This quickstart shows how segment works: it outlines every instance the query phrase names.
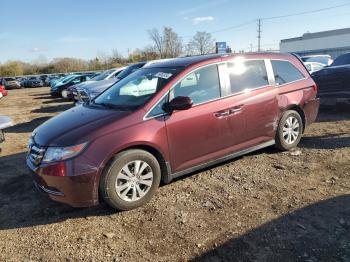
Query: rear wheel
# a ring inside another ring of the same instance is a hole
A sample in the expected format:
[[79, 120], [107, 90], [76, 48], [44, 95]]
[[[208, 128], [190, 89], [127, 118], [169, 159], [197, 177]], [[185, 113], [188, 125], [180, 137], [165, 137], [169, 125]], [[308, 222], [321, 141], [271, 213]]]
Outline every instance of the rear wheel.
[[116, 155], [107, 169], [102, 176], [100, 183], [100, 191], [103, 198], [110, 206], [118, 210], [130, 210], [143, 205], [149, 201], [155, 193], [160, 184], [161, 172], [159, 164], [156, 158], [151, 154], [142, 150], [127, 150]]
[[303, 127], [303, 122], [299, 113], [293, 110], [287, 110], [283, 115], [279, 123], [279, 124], [276, 135], [276, 147], [281, 150], [289, 150], [296, 147], [299, 143], [301, 139], [302, 135]]

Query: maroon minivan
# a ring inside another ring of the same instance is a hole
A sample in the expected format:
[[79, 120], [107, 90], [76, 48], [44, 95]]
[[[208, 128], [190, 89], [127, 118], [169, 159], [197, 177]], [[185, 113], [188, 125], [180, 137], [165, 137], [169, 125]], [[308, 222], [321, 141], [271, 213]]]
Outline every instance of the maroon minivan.
[[117, 210], [128, 210], [141, 206], [151, 199], [161, 182], [168, 183], [173, 179], [203, 168], [262, 148], [274, 145], [281, 150], [288, 150], [297, 146], [306, 127], [314, 121], [318, 113], [319, 101], [316, 97], [317, 87], [308, 72], [298, 58], [288, 54], [266, 53], [257, 54], [213, 55], [179, 58], [153, 64], [138, 70], [110, 88], [90, 102], [71, 109], [49, 120], [34, 131], [29, 141], [27, 163], [32, 171], [36, 186], [54, 200], [78, 207], [97, 205], [101, 199]]

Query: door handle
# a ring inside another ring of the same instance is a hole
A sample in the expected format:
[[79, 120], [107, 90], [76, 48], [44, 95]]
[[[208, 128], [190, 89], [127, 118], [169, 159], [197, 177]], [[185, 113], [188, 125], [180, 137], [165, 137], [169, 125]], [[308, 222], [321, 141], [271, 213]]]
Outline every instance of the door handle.
[[243, 110], [242, 109], [241, 107], [239, 108], [232, 108], [228, 111], [230, 111], [230, 114], [234, 114]]
[[238, 113], [242, 111], [243, 105], [239, 105], [241, 106], [238, 106], [225, 110], [220, 111], [213, 114], [217, 117], [220, 118], [226, 117], [237, 113]]
[[231, 114], [230, 113], [229, 110], [224, 111], [216, 112], [214, 115], [218, 118], [222, 118], [227, 116]]

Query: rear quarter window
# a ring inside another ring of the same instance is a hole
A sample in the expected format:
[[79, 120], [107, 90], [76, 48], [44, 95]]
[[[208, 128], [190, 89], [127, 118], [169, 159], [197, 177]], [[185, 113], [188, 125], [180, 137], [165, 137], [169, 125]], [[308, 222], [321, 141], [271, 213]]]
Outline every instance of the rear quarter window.
[[241, 60], [239, 59], [235, 61], [228, 63], [228, 69], [230, 81], [231, 91], [232, 94], [239, 93], [245, 90], [254, 89], [261, 87], [268, 86], [269, 84], [267, 73], [264, 60]]
[[281, 85], [286, 84], [300, 80], [304, 79], [305, 77], [293, 64], [287, 61], [273, 60], [271, 60], [272, 65], [274, 73], [275, 81], [277, 85]]

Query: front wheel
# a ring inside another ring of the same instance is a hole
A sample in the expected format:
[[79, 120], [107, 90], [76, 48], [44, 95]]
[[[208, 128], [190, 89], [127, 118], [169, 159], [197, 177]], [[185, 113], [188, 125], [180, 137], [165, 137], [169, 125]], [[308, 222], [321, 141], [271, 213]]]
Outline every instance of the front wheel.
[[68, 90], [67, 89], [63, 89], [60, 94], [62, 98], [67, 99], [68, 97]]
[[124, 211], [133, 209], [141, 206], [147, 203], [155, 193], [160, 184], [161, 176], [161, 170], [157, 159], [151, 154], [142, 150], [129, 150], [120, 153], [115, 156], [111, 163], [105, 171], [101, 178], [100, 185], [100, 191], [103, 198], [110, 206], [118, 210]]
[[281, 150], [289, 150], [296, 147], [299, 143], [301, 139], [302, 135], [303, 127], [303, 122], [299, 113], [293, 110], [288, 110], [283, 114], [281, 119], [279, 123], [276, 135], [276, 147]]

